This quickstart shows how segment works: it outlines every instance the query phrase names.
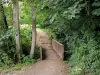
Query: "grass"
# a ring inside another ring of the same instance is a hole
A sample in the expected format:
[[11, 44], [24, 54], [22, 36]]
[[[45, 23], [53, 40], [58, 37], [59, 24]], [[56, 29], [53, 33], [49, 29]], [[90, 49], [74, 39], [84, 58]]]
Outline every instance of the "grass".
[[28, 61], [23, 62], [25, 63], [21, 63], [14, 65], [10, 66], [6, 66], [0, 67], [0, 73], [9, 73], [13, 71], [17, 71], [22, 70], [26, 67], [32, 66], [32, 65], [36, 63], [36, 61], [34, 59], [33, 62], [28, 60]]
[[34, 64], [17, 64], [17, 65], [10, 67], [5, 66], [5, 67], [0, 68], [0, 74], [4, 73], [5, 75], [7, 73], [8, 74], [15, 71], [19, 71], [25, 69], [25, 68], [33, 65]]

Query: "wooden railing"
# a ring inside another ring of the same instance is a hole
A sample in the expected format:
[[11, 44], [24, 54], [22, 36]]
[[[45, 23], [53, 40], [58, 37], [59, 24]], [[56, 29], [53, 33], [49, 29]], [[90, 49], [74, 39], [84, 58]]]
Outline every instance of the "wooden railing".
[[64, 59], [64, 45], [55, 40], [52, 40], [52, 46], [54, 50], [55, 50], [62, 60]]

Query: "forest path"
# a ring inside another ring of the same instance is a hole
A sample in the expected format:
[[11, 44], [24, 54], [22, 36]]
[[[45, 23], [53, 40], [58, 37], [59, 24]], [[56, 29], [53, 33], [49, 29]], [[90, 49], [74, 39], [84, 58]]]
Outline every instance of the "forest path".
[[37, 63], [30, 67], [25, 69], [22, 71], [13, 72], [15, 73], [11, 75], [67, 75], [66, 72], [67, 69], [65, 68], [67, 68], [65, 64], [64, 63], [53, 49], [52, 46], [51, 40], [47, 34], [45, 34], [47, 33], [40, 29], [37, 29], [37, 43], [38, 45], [43, 47], [45, 50], [45, 54], [44, 52], [45, 56], [44, 60], [41, 60], [37, 62]]

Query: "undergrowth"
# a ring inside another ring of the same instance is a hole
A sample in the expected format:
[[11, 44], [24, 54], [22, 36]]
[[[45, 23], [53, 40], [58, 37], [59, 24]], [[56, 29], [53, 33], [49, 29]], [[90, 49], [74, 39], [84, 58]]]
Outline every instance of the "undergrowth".
[[100, 31], [98, 23], [99, 25], [99, 23], [98, 19], [85, 17], [81, 16], [79, 19], [75, 19], [68, 21], [70, 22], [64, 22], [63, 24], [63, 20], [60, 25], [54, 27], [53, 25], [52, 28], [56, 34], [57, 35], [57, 39], [65, 45], [65, 51], [66, 51], [65, 55], [65, 59], [67, 58], [70, 70], [71, 75], [99, 75], [100, 73], [99, 68], [100, 70], [100, 59], [99, 61], [100, 55], [100, 41], [99, 43], [100, 33], [99, 35]]

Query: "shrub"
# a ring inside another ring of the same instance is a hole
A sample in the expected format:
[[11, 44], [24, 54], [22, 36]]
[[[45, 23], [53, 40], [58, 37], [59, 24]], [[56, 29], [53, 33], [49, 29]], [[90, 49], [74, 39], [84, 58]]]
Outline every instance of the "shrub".
[[31, 46], [32, 36], [32, 31], [31, 26], [27, 25], [22, 25], [21, 28], [20, 32], [21, 34], [21, 39], [22, 49], [23, 51], [26, 55], [29, 54]]
[[[21, 40], [23, 53], [26, 55], [30, 55], [29, 54], [31, 47], [32, 35], [32, 31], [31, 26], [27, 25], [28, 26], [22, 26], [21, 29]], [[36, 46], [35, 55], [34, 54], [34, 59], [38, 59], [40, 57], [40, 53], [39, 48], [40, 47]]]
[[22, 59], [23, 60], [21, 60], [23, 64], [28, 65], [32, 64], [36, 62], [35, 59], [31, 58], [29, 57], [31, 56], [24, 56], [23, 54]]
[[14, 30], [10, 29], [2, 36], [1, 35], [0, 42], [0, 59], [1, 57], [0, 62], [0, 67], [3, 67], [4, 65], [8, 66], [13, 64], [15, 62], [12, 60], [16, 59], [14, 58], [15, 54], [15, 44], [13, 36], [13, 31]]

